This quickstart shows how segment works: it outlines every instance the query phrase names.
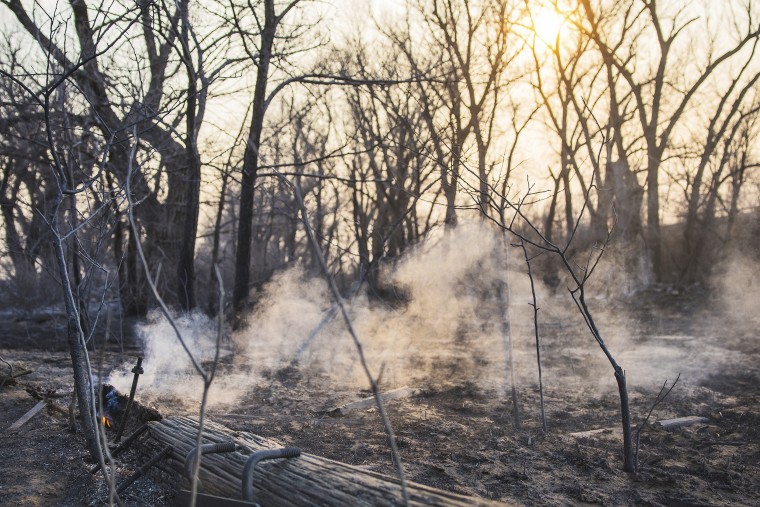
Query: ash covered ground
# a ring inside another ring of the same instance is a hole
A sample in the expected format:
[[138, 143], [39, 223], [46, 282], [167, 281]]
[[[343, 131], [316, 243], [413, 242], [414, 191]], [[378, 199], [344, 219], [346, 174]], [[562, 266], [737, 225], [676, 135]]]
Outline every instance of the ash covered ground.
[[[610, 346], [627, 372], [635, 424], [645, 417], [662, 384], [682, 373], [678, 385], [652, 415], [651, 421], [694, 415], [707, 418], [706, 422], [670, 431], [648, 423], [641, 432], [638, 474], [622, 473], [618, 399], [612, 372], [581, 323], [546, 312], [541, 329], [548, 434], [541, 431], [532, 328], [512, 321], [521, 427], [515, 430], [505, 357], [480, 326], [458, 328], [453, 335], [429, 334], [379, 364], [381, 390], [407, 385], [421, 390], [417, 396], [387, 404], [408, 479], [447, 490], [518, 504], [689, 505], [752, 505], [760, 489], [760, 349], [754, 320], [738, 318], [707, 293], [683, 294], [653, 291], [628, 297], [592, 301], [604, 310], [600, 328], [623, 335], [610, 336]], [[369, 395], [359, 381], [345, 382], [326, 362], [304, 359], [298, 363], [264, 363], [229, 401], [214, 403], [208, 412], [212, 420], [233, 428], [271, 437], [309, 452], [392, 475], [394, 468], [377, 410], [372, 408], [334, 418], [324, 415], [325, 410]], [[91, 475], [81, 436], [68, 433], [64, 410], [45, 409], [24, 425], [17, 434], [0, 433], [0, 493], [3, 505], [83, 505], [106, 494], [100, 475]], [[70, 393], [69, 359], [65, 351], [51, 351], [45, 337], [11, 339], [5, 334], [0, 355], [7, 362], [33, 371], [0, 390], [0, 427], [7, 428], [37, 402], [28, 391]], [[196, 409], [192, 394], [179, 397], [169, 389], [150, 392], [150, 359], [144, 363], [148, 380], [137, 396], [166, 415], [192, 414]], [[169, 505], [172, 493], [150, 477], [139, 481], [123, 495], [127, 505]], [[105, 352], [101, 365], [105, 375], [116, 370], [144, 351], [144, 344], [126, 342], [124, 350]], [[219, 386], [237, 377], [234, 359], [226, 359]], [[127, 453], [116, 471], [124, 477], [140, 464]], [[578, 438], [571, 433], [606, 428], [612, 430]], [[65, 410], [65, 397], [54, 401]], [[340, 361], [335, 368], [356, 366]]]
[[[623, 473], [619, 396], [611, 367], [562, 285], [555, 291], [537, 282], [547, 433], [542, 432], [536, 360], [536, 346], [528, 278], [515, 260], [492, 255], [497, 246], [472, 229], [423, 245], [383, 274], [403, 297], [393, 305], [360, 293], [349, 301], [348, 310], [372, 372], [382, 391], [409, 385], [419, 394], [387, 404], [407, 479], [446, 490], [515, 504], [690, 505], [752, 505], [760, 492], [760, 278], [746, 259], [727, 264], [710, 290], [635, 290], [639, 283], [621, 274], [626, 271], [611, 258], [598, 269], [588, 288], [589, 306], [611, 351], [627, 373], [634, 425], [641, 425], [662, 387], [680, 379], [640, 432], [638, 473]], [[242, 330], [222, 333], [222, 359], [210, 393], [209, 418], [235, 430], [248, 431], [301, 447], [304, 451], [391, 475], [396, 472], [380, 417], [374, 407], [330, 418], [331, 408], [369, 396], [369, 385], [352, 341], [329, 296], [325, 283], [295, 268], [279, 274], [257, 295], [258, 303]], [[4, 505], [81, 505], [104, 500], [107, 491], [102, 476], [89, 474], [90, 463], [80, 435], [69, 433], [65, 408], [73, 388], [61, 317], [27, 318], [16, 311], [0, 330], [0, 368], [26, 368], [32, 372], [0, 388], [0, 496]], [[145, 356], [136, 400], [166, 416], [197, 414], [202, 386], [171, 327], [159, 313], [143, 321], [131, 323], [114, 321], [91, 355], [94, 377], [128, 394], [135, 355]], [[200, 363], [213, 358], [217, 333], [215, 322], [198, 313], [177, 317], [177, 325]], [[158, 476], [141, 478], [122, 496], [126, 505], [168, 506], [173, 493]], [[13, 434], [6, 429], [37, 403], [35, 396], [62, 394]], [[142, 459], [130, 451], [119, 457], [116, 469], [119, 481], [140, 466]], [[688, 416], [702, 417], [702, 422], [670, 431], [654, 422]], [[511, 267], [508, 278], [501, 278], [505, 261]], [[519, 409], [520, 428], [515, 425], [515, 409]], [[497, 297], [501, 283], [507, 297]]]

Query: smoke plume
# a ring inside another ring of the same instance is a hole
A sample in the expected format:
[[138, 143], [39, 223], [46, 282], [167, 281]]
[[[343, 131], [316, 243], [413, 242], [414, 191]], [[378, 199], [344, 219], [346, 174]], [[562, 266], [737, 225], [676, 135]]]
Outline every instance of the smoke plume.
[[[491, 392], [506, 393], [509, 380], [507, 338], [511, 338], [516, 381], [521, 388], [532, 388], [537, 384], [532, 302], [522, 251], [505, 244], [499, 232], [488, 226], [469, 224], [430, 237], [392, 265], [386, 267], [381, 279], [403, 296], [403, 304], [391, 306], [363, 291], [346, 303], [372, 373], [384, 390], [406, 385], [438, 389], [469, 382]], [[368, 381], [358, 361], [357, 352], [323, 279], [311, 277], [298, 265], [277, 274], [258, 295], [256, 307], [243, 330], [234, 333], [224, 347], [229, 353], [215, 380], [210, 397], [211, 404], [231, 404], [284, 369], [297, 369], [301, 376], [347, 390], [368, 387]], [[629, 311], [637, 297], [636, 283], [628, 278], [624, 264], [611, 257], [604, 257], [586, 297], [608, 347], [628, 373], [630, 385], [657, 384], [682, 372], [682, 382], [697, 381], [706, 375], [705, 364], [740, 360], [693, 329], [688, 334], [667, 329], [667, 322], [655, 325], [638, 321], [642, 316]], [[546, 384], [576, 382], [615, 389], [612, 369], [589, 332], [565, 286], [550, 290], [536, 278]], [[160, 314], [154, 314], [138, 329], [145, 346], [145, 374], [141, 383], [142, 396], [200, 400], [202, 384], [168, 323]], [[177, 323], [190, 350], [199, 361], [212, 360], [216, 335], [215, 323], [200, 314], [178, 316]], [[722, 278], [723, 293], [732, 300], [731, 309], [755, 315], [733, 303], [758, 300], [736, 295], [758, 287], [757, 276], [730, 268]], [[132, 378], [128, 364], [108, 380], [118, 388], [126, 391]]]

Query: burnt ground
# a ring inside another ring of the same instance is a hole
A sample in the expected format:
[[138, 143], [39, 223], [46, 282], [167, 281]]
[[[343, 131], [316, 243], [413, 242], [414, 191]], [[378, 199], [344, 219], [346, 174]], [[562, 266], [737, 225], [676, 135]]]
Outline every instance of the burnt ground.
[[[583, 329], [548, 321], [544, 328], [545, 404], [549, 432], [541, 432], [536, 384], [528, 380], [519, 384], [520, 430], [513, 427], [514, 408], [508, 396], [478, 381], [476, 373], [489, 359], [466, 355], [468, 336], [456, 352], [433, 360], [436, 368], [406, 382], [422, 391], [417, 396], [387, 404], [396, 437], [408, 479], [459, 493], [526, 505], [755, 505], [760, 491], [760, 338], [752, 319], [728, 320], [708, 297], [652, 293], [629, 300], [604, 303], [614, 316], [604, 325], [637, 326], [626, 342], [616, 343], [623, 365], [635, 363], [641, 350], [658, 350], [670, 363], [684, 362], [684, 376], [641, 431], [638, 474], [625, 474], [621, 469], [622, 440], [620, 435], [618, 398], [610, 372], [600, 374], [582, 366], [602, 355], [597, 348], [569, 346], [568, 334], [583, 334]], [[0, 358], [18, 368], [33, 370], [0, 390], [0, 505], [84, 505], [103, 498], [106, 490], [101, 476], [87, 473], [92, 465], [79, 435], [69, 432], [65, 412], [71, 390], [68, 356], [61, 344], [61, 330], [51, 321], [32, 331], [19, 332], [18, 321], [4, 326], [0, 340]], [[249, 431], [301, 447], [305, 451], [388, 474], [395, 473], [381, 422], [374, 407], [333, 418], [324, 414], [329, 408], [369, 395], [360, 389], [336, 388], [329, 378], [291, 368], [271, 372], [233, 408], [210, 410], [211, 419], [235, 429]], [[665, 379], [672, 381], [682, 365], [672, 363], [673, 371], [629, 370], [629, 385], [634, 423], [642, 422]], [[151, 478], [142, 478], [123, 495], [126, 505], [169, 506], [172, 494]], [[128, 341], [110, 345], [103, 355], [103, 370], [130, 360], [140, 349]], [[30, 393], [63, 395], [29, 421], [14, 435], [6, 429], [38, 402]], [[651, 422], [682, 416], [705, 416], [706, 422], [668, 431]], [[117, 471], [122, 477], [140, 465], [129, 452], [119, 459]], [[179, 403], [168, 401], [157, 407], [165, 416], [187, 411]], [[574, 432], [607, 429], [587, 436], [572, 436]], [[615, 323], [616, 307], [626, 316]], [[0, 372], [8, 372], [7, 363], [0, 363]]]

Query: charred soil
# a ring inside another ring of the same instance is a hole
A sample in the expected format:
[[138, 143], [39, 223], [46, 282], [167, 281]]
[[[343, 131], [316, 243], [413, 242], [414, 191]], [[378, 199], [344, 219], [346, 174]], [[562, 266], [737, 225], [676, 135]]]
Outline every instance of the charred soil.
[[[640, 363], [637, 355], [646, 350], [656, 354], [646, 368], [629, 370], [629, 386], [635, 423], [641, 424], [665, 379], [675, 380], [674, 371], [685, 371], [682, 379], [641, 430], [638, 474], [623, 473], [619, 402], [610, 370], [604, 376], [585, 366], [589, 356], [601, 355], [593, 346], [577, 346], [567, 335], [582, 334], [584, 329], [550, 321], [543, 330], [545, 357], [545, 403], [549, 432], [541, 432], [537, 385], [522, 376], [518, 385], [521, 425], [515, 429], [511, 397], [503, 390], [472, 380], [489, 358], [467, 356], [467, 341], [477, 339], [473, 334], [461, 338], [455, 353], [433, 358], [433, 372], [425, 371], [407, 383], [421, 392], [413, 397], [389, 402], [388, 411], [409, 480], [460, 493], [524, 505], [753, 505], [760, 491], [760, 352], [756, 327], [751, 321], [721, 325], [719, 312], [707, 298], [653, 292], [629, 301], [609, 301], [607, 326], [636, 324], [636, 330], [619, 345], [621, 365]], [[108, 498], [102, 475], [89, 473], [92, 464], [79, 434], [69, 432], [66, 412], [72, 389], [68, 354], [51, 350], [43, 335], [14, 338], [6, 333], [0, 343], [0, 373], [9, 373], [9, 366], [32, 370], [0, 388], [0, 500], [1, 505], [84, 505]], [[209, 418], [233, 429], [247, 431], [301, 447], [304, 451], [391, 475], [395, 472], [383, 427], [375, 407], [330, 417], [329, 409], [369, 395], [368, 390], [339, 388], [327, 376], [293, 365], [271, 372], [234, 407], [210, 409]], [[169, 506], [173, 493], [158, 476], [140, 478], [122, 497], [126, 505]], [[135, 343], [122, 343], [92, 357], [104, 373], [141, 352]], [[140, 466], [140, 459], [128, 451], [116, 459], [117, 482]], [[701, 416], [702, 422], [668, 431], [654, 421], [687, 416]], [[12, 434], [8, 428], [36, 404], [39, 397], [48, 397], [47, 406]], [[156, 407], [164, 415], [189, 412], [183, 403], [169, 400]], [[625, 306], [625, 322], [615, 322], [615, 305]], [[672, 371], [659, 367], [658, 357], [672, 364]], [[398, 387], [381, 382], [381, 390]]]

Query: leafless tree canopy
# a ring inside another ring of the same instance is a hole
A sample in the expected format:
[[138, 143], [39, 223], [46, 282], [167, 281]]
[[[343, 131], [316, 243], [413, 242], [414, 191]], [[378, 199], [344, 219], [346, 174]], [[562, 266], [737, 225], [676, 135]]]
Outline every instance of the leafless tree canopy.
[[[613, 242], [642, 281], [699, 282], [737, 233], [755, 201], [758, 18], [754, 3], [744, 0], [724, 4], [584, 1], [579, 4], [499, 0], [410, 2], [402, 12], [382, 13], [360, 26], [331, 26], [338, 8], [305, 2], [122, 2], [101, 6], [82, 1], [51, 4], [6, 0], [2, 55], [2, 222], [5, 275], [19, 286], [40, 279], [52, 263], [47, 223], [57, 186], [48, 166], [57, 159], [70, 173], [73, 186], [81, 190], [77, 206], [63, 206], [62, 217], [70, 232], [65, 248], [80, 248], [75, 265], [85, 289], [105, 273], [114, 273], [107, 290], [127, 314], [143, 314], [148, 306], [146, 284], [135, 262], [134, 233], [124, 226], [125, 188], [130, 145], [137, 144], [133, 186], [139, 232], [162, 293], [177, 308], [214, 310], [212, 264], [220, 264], [239, 312], [251, 293], [278, 269], [298, 261], [314, 267], [290, 192], [273, 174], [286, 172], [301, 188], [329, 265], [341, 280], [353, 280], [360, 272], [382, 296], [378, 268], [437, 227], [471, 215], [492, 216], [523, 189], [526, 176], [545, 190], [532, 210], [548, 239], [568, 237], [582, 203], [586, 207], [579, 251], [603, 239], [614, 223]], [[545, 28], [547, 12], [558, 20], [558, 27]]]

